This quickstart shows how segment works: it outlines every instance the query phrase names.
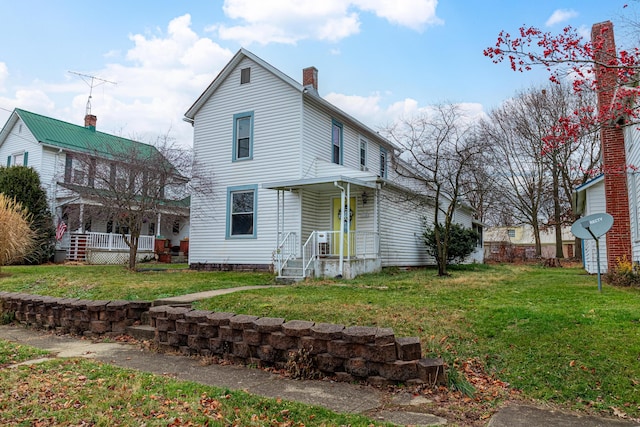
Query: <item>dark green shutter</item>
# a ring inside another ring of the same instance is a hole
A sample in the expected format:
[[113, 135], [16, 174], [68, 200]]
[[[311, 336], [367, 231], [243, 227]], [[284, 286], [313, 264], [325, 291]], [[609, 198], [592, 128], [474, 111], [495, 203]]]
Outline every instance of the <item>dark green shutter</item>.
[[12, 156], [8, 156], [7, 161], [7, 165], [5, 166], [10, 167], [11, 165], [11, 160]]
[[23, 166], [27, 166], [28, 164], [28, 152], [24, 152], [23, 162]]

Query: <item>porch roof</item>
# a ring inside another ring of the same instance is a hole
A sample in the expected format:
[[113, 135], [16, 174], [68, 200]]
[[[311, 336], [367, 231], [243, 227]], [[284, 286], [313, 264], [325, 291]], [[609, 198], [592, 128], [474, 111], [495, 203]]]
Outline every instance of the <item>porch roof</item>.
[[265, 189], [284, 190], [289, 190], [307, 187], [313, 187], [317, 190], [327, 190], [335, 188], [334, 183], [342, 183], [355, 185], [374, 189], [377, 188], [377, 180], [373, 181], [367, 181], [342, 175], [337, 176], [319, 177], [303, 179], [263, 183], [261, 187]]
[[[69, 190], [68, 194], [58, 195], [56, 199], [59, 206], [71, 204], [82, 204], [96, 206], [102, 206], [104, 202], [92, 196], [98, 193], [108, 194], [107, 190], [92, 188], [69, 183], [59, 182], [57, 184]], [[164, 214], [172, 214], [182, 216], [189, 216], [190, 208], [190, 195], [182, 199], [176, 200], [165, 199], [159, 200], [156, 206], [157, 212]]]

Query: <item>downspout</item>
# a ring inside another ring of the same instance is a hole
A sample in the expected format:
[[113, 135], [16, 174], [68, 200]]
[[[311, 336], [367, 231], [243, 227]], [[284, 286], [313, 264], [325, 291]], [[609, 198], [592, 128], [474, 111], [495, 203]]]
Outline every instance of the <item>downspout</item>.
[[279, 276], [281, 276], [282, 271], [281, 270], [281, 265], [280, 242], [280, 208], [281, 190], [277, 188], [277, 198], [276, 205], [277, 203], [276, 234], [276, 264], [275, 269], [276, 267]]
[[348, 181], [347, 185], [346, 202], [346, 206], [345, 210], [347, 221], [346, 225], [347, 239], [347, 259], [350, 263], [351, 247], [351, 229], [350, 231], [351, 223], [351, 211], [350, 200], [351, 196], [350, 189], [350, 184]]
[[[343, 277], [344, 257], [344, 228], [342, 218], [338, 218], [339, 222], [339, 257], [339, 272], [340, 270], [339, 278]], [[340, 186], [336, 180], [333, 185], [341, 190], [341, 201], [340, 208], [339, 212], [342, 212], [343, 217], [345, 213], [341, 211], [344, 209], [345, 201], [345, 191], [344, 187]]]

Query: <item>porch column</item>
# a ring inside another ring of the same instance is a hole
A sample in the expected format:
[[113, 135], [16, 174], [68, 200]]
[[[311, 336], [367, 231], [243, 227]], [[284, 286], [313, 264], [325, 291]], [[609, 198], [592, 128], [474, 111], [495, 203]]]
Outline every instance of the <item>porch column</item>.
[[351, 218], [350, 195], [350, 183], [347, 183], [346, 205], [346, 209], [344, 209], [347, 219], [346, 223], [347, 243], [347, 260], [350, 261], [351, 249], [351, 232], [350, 228], [351, 224]]
[[81, 234], [84, 233], [84, 205], [85, 204], [81, 203], [79, 209], [79, 218], [80, 226], [79, 231]]
[[161, 213], [158, 213], [157, 216], [157, 221], [156, 232], [155, 234], [159, 236], [160, 234], [161, 236]]
[[381, 238], [380, 225], [380, 207], [381, 191], [380, 184], [376, 184], [375, 195], [374, 211], [375, 225], [375, 230], [377, 237], [377, 256], [381, 258], [381, 246], [380, 242]]
[[280, 242], [280, 208], [281, 190], [277, 188], [277, 205], [276, 226], [276, 250], [278, 249]]
[[337, 219], [340, 221], [339, 226], [339, 266], [340, 276], [343, 277], [344, 268], [344, 223], [343, 218], [345, 214], [344, 210], [345, 202], [345, 189], [336, 183], [335, 184], [341, 191], [341, 196], [340, 211], [343, 214]]

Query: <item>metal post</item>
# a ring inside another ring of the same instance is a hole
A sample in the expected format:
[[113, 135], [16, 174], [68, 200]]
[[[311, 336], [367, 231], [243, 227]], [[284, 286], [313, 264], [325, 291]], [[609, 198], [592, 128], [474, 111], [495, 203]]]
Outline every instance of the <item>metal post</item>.
[[602, 292], [601, 278], [600, 257], [599, 244], [599, 240], [597, 237], [595, 240], [596, 244], [597, 260], [597, 270], [598, 288], [598, 292]]
[[596, 243], [597, 266], [597, 268], [598, 291], [602, 292], [601, 278], [600, 257], [599, 244], [599, 240], [591, 230], [589, 226], [585, 226], [583, 223], [583, 226], [589, 233], [594, 239]]

